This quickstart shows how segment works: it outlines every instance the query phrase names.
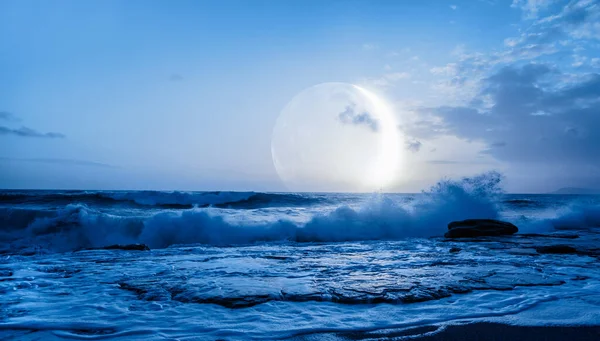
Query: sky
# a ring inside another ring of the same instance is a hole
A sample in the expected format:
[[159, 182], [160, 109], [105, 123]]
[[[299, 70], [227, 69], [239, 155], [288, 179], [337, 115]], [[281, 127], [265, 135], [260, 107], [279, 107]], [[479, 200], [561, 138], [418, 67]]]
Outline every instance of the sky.
[[386, 191], [417, 192], [444, 177], [468, 176], [495, 169], [504, 174], [507, 191], [522, 193], [550, 192], [562, 187], [600, 188], [600, 24], [600, 0], [337, 1], [231, 1], [116, 1], [4, 0], [0, 2], [0, 188], [45, 189], [116, 189], [285, 191], [271, 156], [271, 135], [279, 113], [294, 96], [308, 87], [327, 82], [344, 82], [368, 88], [389, 102], [397, 118], [404, 155], [402, 172]]

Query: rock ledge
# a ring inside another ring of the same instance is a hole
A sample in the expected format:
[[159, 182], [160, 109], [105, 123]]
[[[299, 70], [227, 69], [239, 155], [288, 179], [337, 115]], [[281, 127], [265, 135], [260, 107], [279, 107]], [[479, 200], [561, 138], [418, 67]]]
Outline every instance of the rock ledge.
[[518, 228], [514, 225], [510, 223], [491, 219], [467, 219], [469, 220], [455, 221], [448, 224], [448, 231], [443, 235], [447, 238], [463, 238], [487, 236], [494, 236], [511, 235], [518, 232]]

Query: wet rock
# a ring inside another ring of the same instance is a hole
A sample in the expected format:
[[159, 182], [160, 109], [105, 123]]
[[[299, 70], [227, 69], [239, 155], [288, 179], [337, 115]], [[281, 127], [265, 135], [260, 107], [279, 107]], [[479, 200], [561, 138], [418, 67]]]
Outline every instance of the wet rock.
[[117, 244], [107, 246], [95, 248], [87, 248], [82, 250], [119, 250], [138, 251], [149, 251], [150, 249], [147, 245], [143, 244], [127, 244], [123, 245]]
[[267, 259], [278, 260], [288, 260], [291, 258], [289, 257], [284, 256], [270, 255], [266, 255], [263, 257]]
[[451, 222], [448, 226], [448, 231], [443, 235], [447, 238], [463, 238], [487, 236], [494, 236], [511, 235], [518, 232], [518, 228], [514, 225], [510, 223], [491, 219], [469, 219], [467, 220]]
[[541, 254], [576, 254], [577, 250], [574, 248], [570, 246], [566, 245], [552, 245], [548, 246], [541, 246], [536, 248], [536, 251]]
[[193, 208], [193, 205], [191, 204], [181, 204], [174, 203], [170, 204], [164, 204], [156, 205], [162, 208], [169, 209], [189, 209]]
[[147, 245], [143, 244], [130, 244], [124, 245], [114, 244], [116, 245], [111, 245], [103, 247], [100, 249], [111, 250], [116, 250], [114, 249], [123, 250], [144, 251], [149, 251], [150, 249]]

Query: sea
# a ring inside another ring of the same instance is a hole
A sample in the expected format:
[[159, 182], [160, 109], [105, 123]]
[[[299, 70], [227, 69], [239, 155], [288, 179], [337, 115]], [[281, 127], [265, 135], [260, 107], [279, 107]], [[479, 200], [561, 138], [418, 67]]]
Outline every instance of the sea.
[[[442, 181], [421, 193], [296, 193], [157, 191], [68, 191], [0, 190], [0, 340], [281, 340], [337, 340], [412, 339], [437, 333], [450, 325], [484, 322], [523, 326], [600, 326], [600, 196], [586, 195], [506, 194], [497, 176], [486, 174], [472, 178]], [[494, 218], [517, 224], [519, 232], [513, 236], [454, 239], [443, 238], [449, 222], [471, 218]], [[566, 254], [542, 252], [544, 246], [572, 246]], [[148, 248], [122, 250], [105, 246], [143, 244]]]

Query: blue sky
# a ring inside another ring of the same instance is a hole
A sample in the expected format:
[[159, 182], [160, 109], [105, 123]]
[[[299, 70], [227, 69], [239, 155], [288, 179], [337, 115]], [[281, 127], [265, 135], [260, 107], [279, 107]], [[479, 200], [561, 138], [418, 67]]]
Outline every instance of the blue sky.
[[410, 167], [390, 190], [417, 191], [444, 176], [464, 176], [495, 168], [506, 174], [508, 190], [519, 192], [544, 192], [567, 186], [600, 187], [599, 127], [600, 120], [600, 2], [588, 0], [455, 1], [0, 1], [0, 188], [68, 188], [220, 190], [284, 190], [271, 161], [271, 130], [280, 111], [293, 96], [307, 87], [324, 82], [346, 82], [372, 88], [393, 104], [404, 136]]

